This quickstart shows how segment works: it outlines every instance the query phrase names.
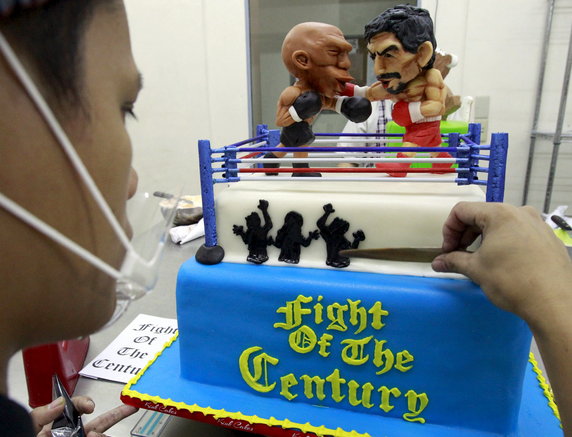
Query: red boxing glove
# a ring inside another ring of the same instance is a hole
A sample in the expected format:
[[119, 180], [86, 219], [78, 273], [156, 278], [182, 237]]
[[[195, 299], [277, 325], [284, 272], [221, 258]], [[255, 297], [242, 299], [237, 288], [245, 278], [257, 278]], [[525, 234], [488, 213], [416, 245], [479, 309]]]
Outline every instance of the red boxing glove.
[[399, 101], [393, 106], [392, 115], [393, 120], [399, 125], [403, 127], [407, 127], [414, 123], [423, 119], [424, 118], [420, 111], [421, 102], [413, 102]]
[[352, 97], [356, 96], [357, 97], [366, 97], [366, 92], [369, 87], [365, 86], [361, 87], [356, 85], [352, 83], [346, 82], [345, 87], [342, 93], [340, 94], [343, 96]]
[[345, 87], [341, 95], [350, 97], [354, 96], [354, 90], [356, 86], [357, 85], [347, 82], [345, 83]]

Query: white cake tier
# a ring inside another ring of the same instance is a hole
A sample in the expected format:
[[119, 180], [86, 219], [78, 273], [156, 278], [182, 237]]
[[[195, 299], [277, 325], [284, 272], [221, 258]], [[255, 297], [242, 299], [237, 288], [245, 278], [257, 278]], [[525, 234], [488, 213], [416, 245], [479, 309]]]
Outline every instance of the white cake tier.
[[[348, 240], [353, 241], [353, 233], [362, 229], [366, 239], [359, 244], [359, 248], [414, 247], [442, 247], [442, 226], [452, 207], [459, 201], [484, 201], [485, 196], [481, 188], [473, 185], [459, 186], [453, 183], [405, 182], [354, 182], [341, 180], [339, 181], [317, 182], [290, 181], [262, 182], [242, 182], [233, 184], [216, 195], [216, 208], [218, 244], [225, 248], [224, 262], [247, 263], [248, 248], [241, 238], [233, 233], [233, 225], [242, 226], [246, 232], [247, 227], [245, 218], [253, 212], [257, 213], [264, 225], [263, 215], [258, 206], [261, 199], [269, 202], [268, 210], [273, 226], [267, 235], [275, 239], [287, 213], [295, 210], [303, 216], [302, 236], [307, 237], [310, 232], [318, 229], [316, 223], [324, 213], [323, 205], [332, 204], [335, 211], [327, 219], [326, 226], [338, 217], [349, 222], [349, 229], [345, 235]], [[429, 264], [371, 260], [352, 258], [347, 270], [425, 276], [443, 276], [434, 273]], [[326, 254], [326, 243], [321, 237], [301, 249], [299, 267], [332, 268], [325, 264]], [[291, 265], [278, 260], [280, 249], [269, 245], [267, 250], [269, 259], [263, 264], [267, 265], [286, 266]]]

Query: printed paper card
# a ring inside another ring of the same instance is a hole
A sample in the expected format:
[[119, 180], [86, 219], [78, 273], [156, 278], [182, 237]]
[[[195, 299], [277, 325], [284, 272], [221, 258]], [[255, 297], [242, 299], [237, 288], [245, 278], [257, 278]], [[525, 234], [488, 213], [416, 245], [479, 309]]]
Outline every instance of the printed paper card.
[[172, 319], [152, 316], [140, 313], [101, 353], [80, 371], [80, 375], [91, 378], [126, 383], [144, 367], [157, 353], [161, 351], [165, 343], [177, 333], [177, 319]]

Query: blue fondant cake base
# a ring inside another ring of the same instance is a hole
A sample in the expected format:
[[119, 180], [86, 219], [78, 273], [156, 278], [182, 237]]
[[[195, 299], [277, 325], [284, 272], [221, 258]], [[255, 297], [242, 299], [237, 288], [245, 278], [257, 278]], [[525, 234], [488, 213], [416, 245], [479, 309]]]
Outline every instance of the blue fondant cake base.
[[[400, 419], [353, 412], [348, 410], [319, 407], [302, 403], [293, 403], [281, 399], [265, 398], [243, 391], [193, 382], [181, 377], [179, 341], [175, 341], [170, 347], [165, 349], [153, 364], [144, 372], [136, 383], [130, 387], [130, 396], [143, 395], [153, 396], [155, 401], [160, 402], [157, 398], [168, 404], [175, 402], [234, 413], [239, 412], [246, 416], [253, 415], [264, 419], [273, 418], [301, 424], [309, 423], [314, 426], [324, 426], [331, 429], [341, 428], [347, 431], [354, 430], [361, 433], [367, 433], [372, 437], [435, 437], [485, 437], [500, 436], [501, 434], [476, 431], [431, 424], [410, 423]], [[522, 400], [516, 432], [510, 437], [562, 437], [562, 432], [559, 422], [548, 404], [548, 400], [541, 389], [531, 364], [528, 363], [525, 374]]]
[[224, 263], [208, 266], [189, 260], [180, 268], [177, 285], [177, 308], [180, 336], [181, 376], [201, 384], [244, 391], [258, 398], [274, 398], [290, 404], [318, 405], [328, 412], [346, 410], [365, 415], [395, 418], [399, 421], [438, 425], [513, 436], [516, 428], [525, 370], [530, 348], [531, 332], [521, 319], [492, 305], [477, 285], [467, 280], [379, 274], [331, 269], [317, 269]]
[[[122, 396], [137, 400], [138, 405], [226, 426], [216, 419], [229, 418], [254, 424], [254, 431], [274, 436], [305, 437], [308, 432], [339, 437], [460, 436], [507, 436], [512, 437], [561, 436], [560, 426], [528, 360], [531, 335], [524, 321], [491, 305], [478, 286], [466, 280], [378, 274], [335, 270], [222, 263], [206, 267], [191, 259], [180, 268], [177, 289], [179, 337]], [[282, 428], [301, 431], [282, 432]]]

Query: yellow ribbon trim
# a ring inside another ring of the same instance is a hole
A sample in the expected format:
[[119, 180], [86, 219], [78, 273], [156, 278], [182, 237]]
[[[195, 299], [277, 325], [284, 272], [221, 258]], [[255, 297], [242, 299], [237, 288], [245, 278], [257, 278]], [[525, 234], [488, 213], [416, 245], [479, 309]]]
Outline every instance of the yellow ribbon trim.
[[[543, 391], [544, 395], [548, 400], [548, 404], [559, 421], [561, 420], [557, 405], [554, 400], [553, 392], [550, 386], [547, 382], [543, 374], [541, 369], [540, 369], [533, 353], [530, 351], [529, 358], [529, 362], [532, 364], [533, 370], [536, 373], [539, 384]], [[560, 422], [560, 428], [562, 425]]]
[[157, 359], [178, 337], [178, 332], [166, 343], [161, 351], [157, 353], [153, 359], [149, 361], [145, 367], [129, 381], [122, 391], [122, 396], [127, 396], [144, 401], [163, 404], [167, 407], [173, 407], [179, 410], [187, 410], [192, 413], [197, 412], [207, 415], [213, 416], [215, 419], [224, 418], [246, 421], [252, 424], [262, 424], [270, 426], [280, 426], [285, 429], [298, 429], [302, 432], [307, 433], [313, 433], [319, 436], [348, 437], [372, 437], [367, 433], [359, 433], [355, 431], [346, 431], [340, 428], [334, 429], [330, 429], [322, 425], [318, 427], [314, 426], [309, 423], [302, 424], [289, 421], [288, 419], [280, 420], [271, 417], [267, 419], [254, 415], [245, 415], [240, 412], [230, 412], [220, 409], [215, 409], [208, 407], [201, 407], [195, 404], [191, 405], [181, 402], [176, 402], [171, 399], [164, 399], [158, 396], [153, 396], [141, 393], [131, 389], [145, 372]]

